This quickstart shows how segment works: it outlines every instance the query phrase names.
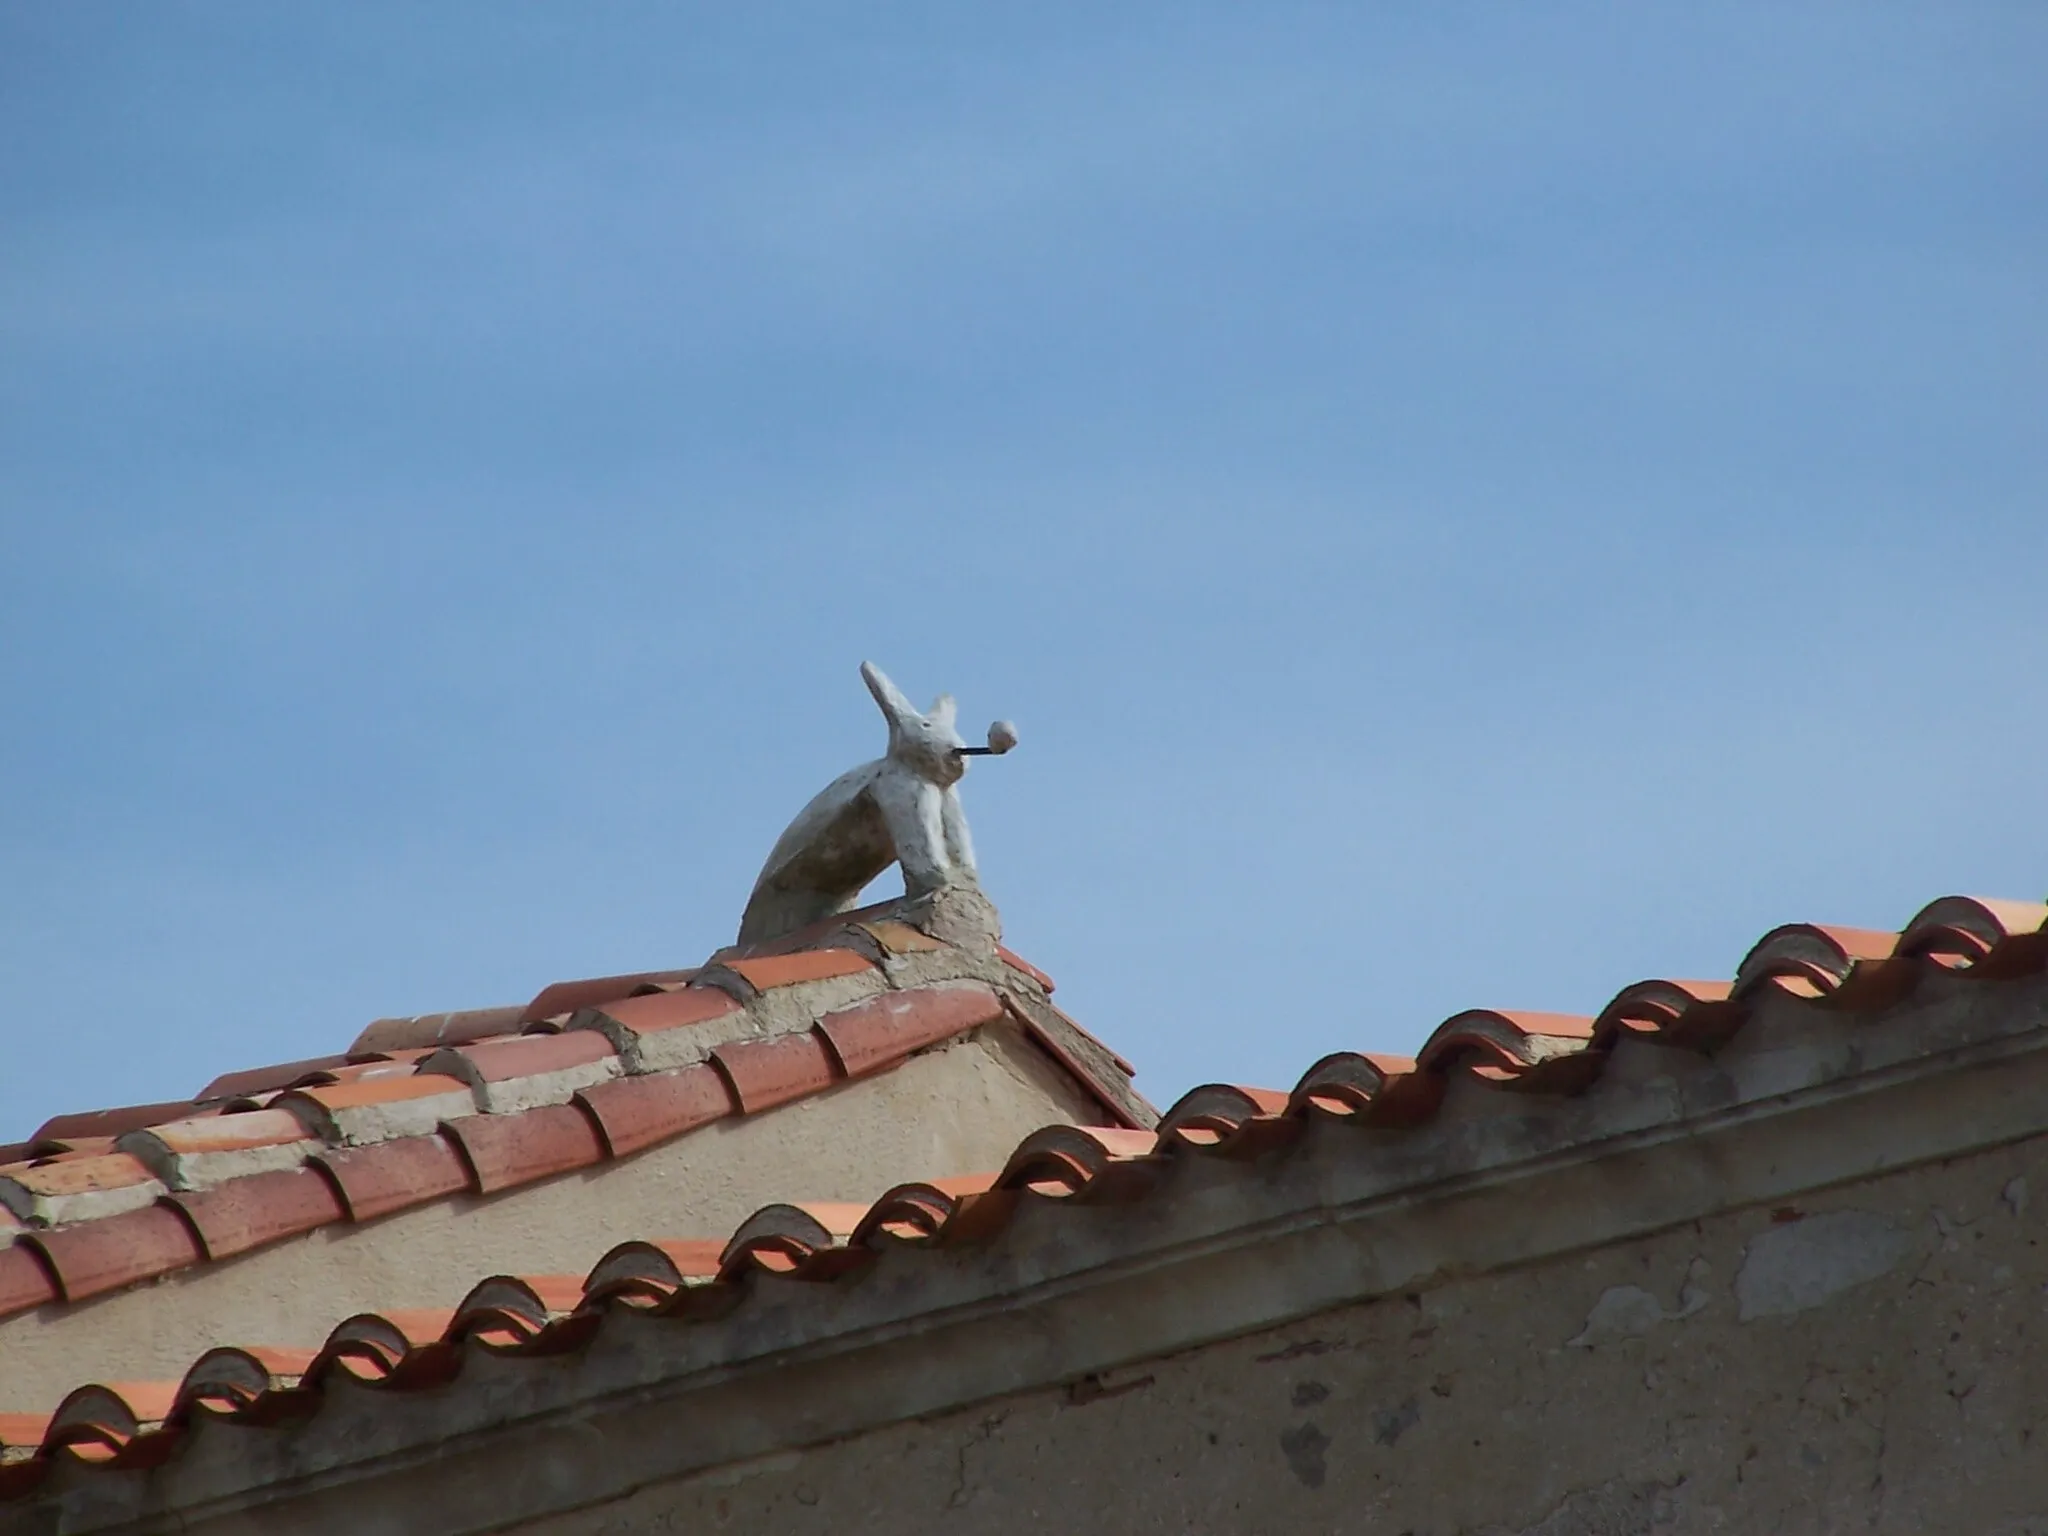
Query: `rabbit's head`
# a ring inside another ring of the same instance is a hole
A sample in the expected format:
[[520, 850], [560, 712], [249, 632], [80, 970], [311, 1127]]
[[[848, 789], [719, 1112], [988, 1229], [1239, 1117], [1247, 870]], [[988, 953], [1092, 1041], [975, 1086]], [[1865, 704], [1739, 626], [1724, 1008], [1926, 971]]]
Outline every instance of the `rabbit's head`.
[[889, 733], [887, 758], [908, 768], [927, 781], [946, 787], [959, 781], [967, 769], [966, 745], [956, 730], [956, 701], [948, 694], [940, 695], [928, 713], [920, 713], [880, 669], [864, 661], [860, 672], [887, 720]]

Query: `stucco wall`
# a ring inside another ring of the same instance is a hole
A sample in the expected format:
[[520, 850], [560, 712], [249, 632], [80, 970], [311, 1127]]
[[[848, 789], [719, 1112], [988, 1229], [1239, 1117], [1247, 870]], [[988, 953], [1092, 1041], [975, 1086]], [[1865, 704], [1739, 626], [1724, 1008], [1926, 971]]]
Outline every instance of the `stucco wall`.
[[723, 1237], [760, 1206], [787, 1200], [871, 1200], [899, 1181], [1000, 1169], [1018, 1140], [1048, 1123], [1099, 1121], [1101, 1111], [1015, 1029], [998, 1024], [883, 1073], [752, 1117], [718, 1121], [638, 1155], [491, 1197], [442, 1199], [365, 1225], [325, 1227], [225, 1263], [201, 1266], [76, 1306], [49, 1307], [0, 1322], [0, 1410], [48, 1410], [71, 1388], [90, 1381], [177, 1379], [205, 1349], [226, 1343], [316, 1347], [336, 1323], [359, 1311], [457, 1304], [476, 1282], [495, 1272], [583, 1275], [612, 1246], [630, 1238]]
[[642, 1490], [620, 1502], [526, 1527], [531, 1536], [623, 1536], [701, 1530], [847, 1533], [1074, 1530], [1153, 1532], [1373, 1531], [1393, 1536], [1670, 1536], [1730, 1532], [2048, 1536], [2048, 1138], [1802, 1197], [1797, 1206], [1736, 1211], [1647, 1238], [1505, 1272], [1454, 1280], [1080, 1383]]

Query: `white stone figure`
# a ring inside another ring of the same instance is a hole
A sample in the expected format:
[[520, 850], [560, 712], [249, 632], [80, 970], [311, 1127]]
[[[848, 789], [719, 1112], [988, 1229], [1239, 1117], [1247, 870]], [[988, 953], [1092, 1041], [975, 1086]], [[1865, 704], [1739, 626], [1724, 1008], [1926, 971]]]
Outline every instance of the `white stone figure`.
[[970, 835], [956, 788], [972, 756], [1006, 753], [1017, 744], [1016, 728], [1005, 720], [990, 725], [987, 747], [968, 747], [957, 733], [955, 700], [944, 694], [922, 715], [873, 663], [863, 662], [860, 672], [889, 724], [887, 755], [839, 776], [801, 811], [777, 841], [758, 878], [741, 923], [738, 941], [742, 946], [763, 942], [854, 907], [863, 888], [894, 861], [902, 866], [906, 898], [917, 900], [956, 888], [979, 889]]

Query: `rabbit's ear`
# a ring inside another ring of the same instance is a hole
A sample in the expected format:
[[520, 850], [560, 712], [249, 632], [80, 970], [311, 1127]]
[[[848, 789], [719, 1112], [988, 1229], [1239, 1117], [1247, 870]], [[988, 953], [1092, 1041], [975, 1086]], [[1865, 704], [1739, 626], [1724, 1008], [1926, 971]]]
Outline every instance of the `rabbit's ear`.
[[919, 718], [917, 711], [907, 698], [880, 669], [870, 662], [861, 663], [861, 675], [892, 729], [901, 729], [909, 722]]
[[938, 728], [950, 731], [955, 728], [957, 712], [956, 698], [949, 694], [941, 694], [935, 700], [926, 717], [929, 723]]

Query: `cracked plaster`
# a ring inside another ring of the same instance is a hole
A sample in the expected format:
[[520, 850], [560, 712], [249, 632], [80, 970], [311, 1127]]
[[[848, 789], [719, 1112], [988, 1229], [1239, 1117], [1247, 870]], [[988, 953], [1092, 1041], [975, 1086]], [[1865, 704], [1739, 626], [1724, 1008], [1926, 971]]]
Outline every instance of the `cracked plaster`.
[[[2016, 1181], [2048, 1177], [2048, 1141], [2039, 1140], [1836, 1189], [1799, 1205], [1731, 1212], [1654, 1236], [1503, 1273], [1456, 1279], [1148, 1364], [1132, 1391], [1042, 1392], [640, 1492], [613, 1505], [529, 1526], [530, 1536], [637, 1536], [697, 1530], [856, 1533], [1024, 1532], [1057, 1527], [1136, 1532], [1385, 1532], [1392, 1536], [1691, 1536], [1752, 1529], [1797, 1536], [1855, 1529], [1883, 1536], [2048, 1536], [2048, 1406], [2029, 1385], [2048, 1376], [2048, 1245], [2007, 1194]], [[1744, 1314], [1742, 1275], [1762, 1253], [1777, 1292], [1752, 1279], [1747, 1294], [1796, 1295], [1797, 1312]]]

